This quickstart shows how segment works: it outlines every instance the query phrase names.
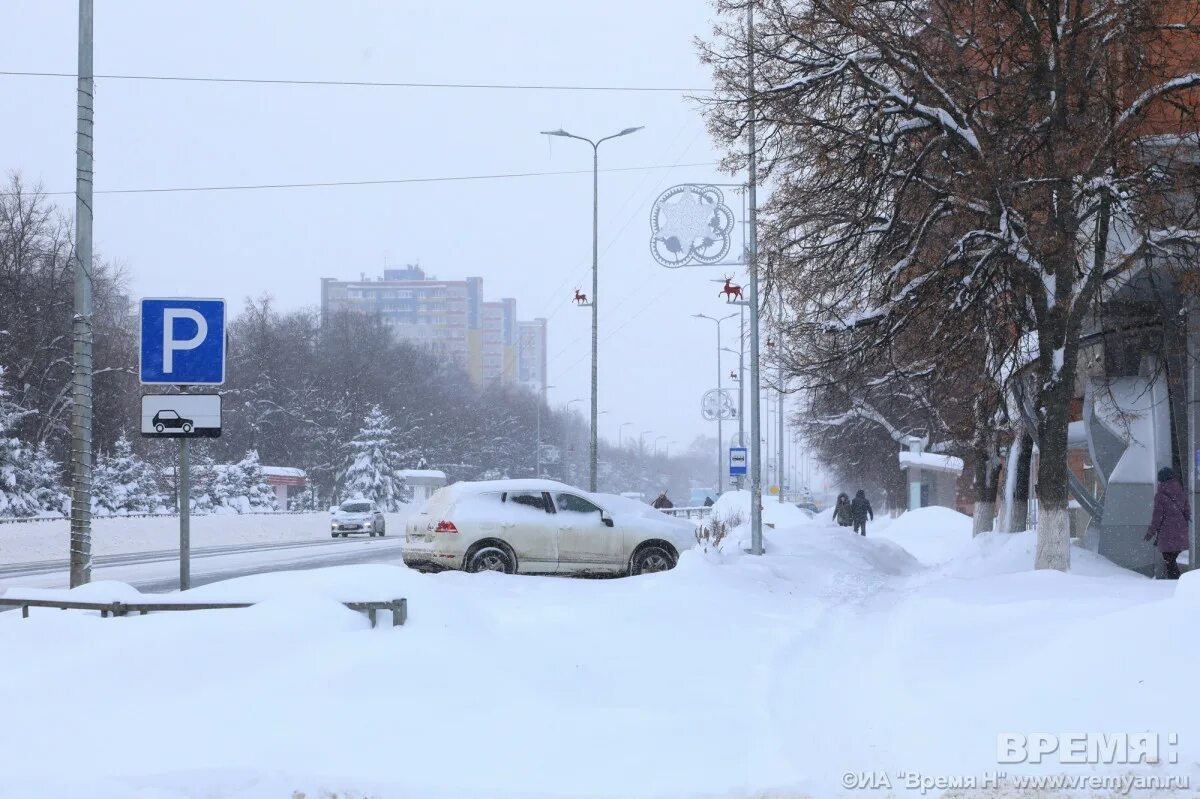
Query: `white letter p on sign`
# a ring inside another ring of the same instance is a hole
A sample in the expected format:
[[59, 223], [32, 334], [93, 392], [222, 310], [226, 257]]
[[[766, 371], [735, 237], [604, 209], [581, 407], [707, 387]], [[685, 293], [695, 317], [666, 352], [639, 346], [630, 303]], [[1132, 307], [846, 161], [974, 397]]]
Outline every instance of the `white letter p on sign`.
[[[175, 351], [183, 351], [195, 349], [204, 341], [207, 336], [208, 328], [206, 320], [198, 311], [188, 308], [168, 308], [163, 311], [164, 316], [163, 325], [163, 373], [168, 374], [173, 373], [173, 355]], [[188, 319], [194, 322], [197, 327], [196, 333], [192, 338], [185, 340], [176, 340], [173, 335], [175, 319]]]

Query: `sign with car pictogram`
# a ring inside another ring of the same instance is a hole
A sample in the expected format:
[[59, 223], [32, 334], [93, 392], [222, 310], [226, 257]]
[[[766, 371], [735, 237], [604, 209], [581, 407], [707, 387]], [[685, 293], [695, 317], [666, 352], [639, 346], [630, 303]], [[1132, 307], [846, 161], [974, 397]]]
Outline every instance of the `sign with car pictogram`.
[[221, 433], [221, 396], [216, 394], [164, 394], [160, 395], [142, 395], [141, 434], [146, 437], [157, 438], [180, 438], [219, 437]]

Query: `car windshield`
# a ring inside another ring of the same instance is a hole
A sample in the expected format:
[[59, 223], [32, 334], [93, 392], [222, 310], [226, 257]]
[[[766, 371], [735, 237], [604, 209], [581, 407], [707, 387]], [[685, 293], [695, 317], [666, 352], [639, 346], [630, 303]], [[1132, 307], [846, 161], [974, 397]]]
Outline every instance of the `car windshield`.
[[372, 510], [371, 504], [367, 502], [345, 502], [340, 507], [341, 511], [347, 513], [366, 513]]

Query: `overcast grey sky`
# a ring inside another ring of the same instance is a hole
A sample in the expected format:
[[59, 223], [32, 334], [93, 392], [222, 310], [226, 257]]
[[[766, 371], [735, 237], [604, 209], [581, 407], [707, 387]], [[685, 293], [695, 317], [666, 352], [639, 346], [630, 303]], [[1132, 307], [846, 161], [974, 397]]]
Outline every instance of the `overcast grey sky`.
[[[127, 266], [134, 295], [224, 296], [239, 307], [246, 297], [270, 293], [282, 309], [316, 306], [321, 278], [378, 274], [386, 263], [418, 262], [443, 279], [481, 275], [487, 298], [516, 297], [520, 318], [549, 317], [551, 403], [588, 397], [589, 312], [570, 305], [571, 292], [591, 279], [591, 175], [382, 186], [96, 196], [95, 233], [98, 252]], [[560, 127], [592, 138], [639, 124], [647, 129], [601, 147], [601, 168], [713, 164], [718, 160], [694, 103], [675, 93], [522, 91], [288, 86], [99, 80], [96, 101], [96, 189], [364, 180], [590, 169], [590, 148], [580, 142], [538, 136], [538, 131]], [[711, 84], [691, 41], [711, 28], [712, 7], [701, 0], [419, 3], [386, 1], [208, 0], [203, 3], [165, 3], [158, 0], [96, 0], [95, 69], [102, 73], [335, 80], [661, 86], [703, 89]], [[660, 191], [680, 182], [726, 180], [712, 165], [601, 174], [601, 433], [615, 442], [622, 421], [628, 436], [650, 429], [685, 446], [696, 434], [716, 432], [699, 414], [699, 396], [715, 382], [713, 325], [689, 315], [731, 311], [717, 298], [720, 267], [671, 271], [655, 265], [648, 253], [649, 207]], [[0, 77], [0, 170], [16, 170], [48, 191], [72, 190], [74, 177], [74, 81], [69, 78]], [[0, 70], [75, 72], [76, 0], [7, 0], [0, 5]], [[734, 324], [726, 323], [727, 346], [733, 346]]]

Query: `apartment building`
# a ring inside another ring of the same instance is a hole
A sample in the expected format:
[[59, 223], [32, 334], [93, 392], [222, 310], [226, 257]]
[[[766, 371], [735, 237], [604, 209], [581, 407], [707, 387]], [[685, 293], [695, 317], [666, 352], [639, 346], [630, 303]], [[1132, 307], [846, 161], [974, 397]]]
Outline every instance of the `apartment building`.
[[[441, 280], [428, 275], [419, 265], [385, 269], [381, 278], [360, 277], [356, 282], [324, 277], [321, 282], [321, 311], [325, 314], [346, 310], [378, 314], [398, 339], [431, 349], [452, 364], [464, 370], [477, 387], [495, 383], [510, 385], [520, 384], [545, 394], [545, 367], [529, 371], [540, 376], [537, 380], [521, 380], [519, 331], [524, 323], [518, 321], [515, 298], [484, 301], [482, 278], [470, 277], [459, 280]], [[540, 342], [544, 362], [545, 324], [542, 319]]]

